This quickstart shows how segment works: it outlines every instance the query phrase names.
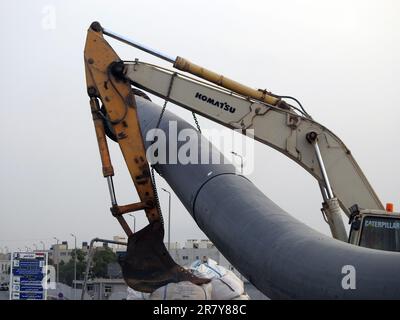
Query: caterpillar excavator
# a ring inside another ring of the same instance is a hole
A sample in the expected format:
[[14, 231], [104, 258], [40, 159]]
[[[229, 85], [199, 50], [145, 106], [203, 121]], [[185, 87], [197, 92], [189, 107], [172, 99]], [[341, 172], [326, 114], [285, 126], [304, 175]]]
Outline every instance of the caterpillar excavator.
[[[359, 246], [390, 251], [400, 251], [400, 214], [393, 212], [393, 204], [384, 207], [345, 144], [331, 131], [314, 120], [294, 97], [277, 95], [262, 89], [253, 89], [193, 63], [181, 57], [171, 57], [103, 28], [98, 22], [93, 22], [88, 30], [84, 56], [88, 95], [102, 164], [103, 174], [107, 181], [111, 199], [111, 213], [119, 222], [129, 239], [126, 259], [121, 262], [125, 282], [133, 289], [144, 292], [150, 292], [170, 282], [189, 281], [200, 285], [209, 281], [195, 276], [174, 262], [163, 243], [164, 231], [160, 207], [140, 128], [135, 99], [136, 94], [149, 98], [140, 89], [231, 129], [238, 130], [245, 135], [250, 130], [254, 130], [254, 139], [277, 150], [297, 163], [316, 179], [321, 191], [323, 202], [321, 210], [334, 238]], [[106, 136], [118, 143], [141, 202], [125, 205], [118, 204], [113, 183], [114, 170], [111, 161]], [[105, 39], [105, 35], [172, 63], [175, 71], [137, 60], [125, 61], [120, 58]], [[134, 234], [122, 216], [128, 212], [144, 211], [150, 224]], [[347, 235], [342, 217], [342, 211], [349, 217], [351, 235]], [[289, 104], [287, 100], [294, 100], [299, 106]]]

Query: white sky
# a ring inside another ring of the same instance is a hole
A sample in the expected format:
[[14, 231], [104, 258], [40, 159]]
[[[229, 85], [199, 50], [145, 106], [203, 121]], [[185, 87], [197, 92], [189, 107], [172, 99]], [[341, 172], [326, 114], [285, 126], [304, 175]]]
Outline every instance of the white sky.
[[[101, 168], [86, 92], [83, 63], [83, 50], [87, 29], [92, 21], [98, 20], [107, 28], [172, 55], [179, 55], [248, 85], [298, 97], [312, 117], [332, 130], [346, 143], [383, 202], [393, 202], [399, 208], [399, 134], [400, 22], [400, 1], [281, 1], [136, 1], [39, 1], [5, 0], [0, 2], [1, 51], [0, 56], [1, 119], [0, 134], [0, 250], [6, 246], [12, 249], [39, 246], [41, 240], [50, 245], [53, 237], [73, 243], [71, 232], [77, 234], [79, 243], [97, 237], [110, 238], [123, 232], [109, 212], [109, 196]], [[270, 198], [297, 218], [317, 230], [329, 235], [329, 230], [320, 213], [321, 198], [316, 181], [297, 165], [266, 146], [256, 145], [256, 170], [249, 178]], [[174, 194], [172, 210], [172, 241], [204, 237]], [[118, 200], [122, 205], [138, 199], [118, 149], [112, 146], [112, 155], [117, 174], [115, 181]], [[138, 59], [170, 67], [163, 62], [127, 46], [110, 41], [123, 59]], [[48, 31], [45, 16], [55, 10], [55, 28]], [[201, 127], [225, 129], [205, 119], [200, 119]], [[193, 121], [189, 112], [169, 107], [189, 121]], [[160, 192], [165, 215], [167, 211], [168, 198], [165, 193]], [[146, 219], [142, 216], [137, 218], [137, 225], [143, 227]], [[169, 187], [158, 178], [159, 187]]]

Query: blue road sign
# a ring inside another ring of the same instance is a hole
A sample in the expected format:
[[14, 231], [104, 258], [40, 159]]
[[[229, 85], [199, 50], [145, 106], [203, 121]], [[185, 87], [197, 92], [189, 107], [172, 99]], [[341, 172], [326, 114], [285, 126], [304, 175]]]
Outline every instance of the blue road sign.
[[15, 300], [46, 300], [46, 290], [43, 285], [42, 282], [47, 272], [47, 263], [48, 257], [46, 252], [14, 252], [12, 255], [11, 270], [12, 268], [10, 283], [10, 299]]

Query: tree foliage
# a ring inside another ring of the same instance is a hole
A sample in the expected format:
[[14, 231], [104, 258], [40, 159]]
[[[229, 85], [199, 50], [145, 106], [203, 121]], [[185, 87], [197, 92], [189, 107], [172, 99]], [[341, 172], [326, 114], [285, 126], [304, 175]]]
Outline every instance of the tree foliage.
[[[94, 251], [90, 272], [90, 278], [108, 278], [107, 267], [109, 263], [117, 262], [117, 257], [115, 253], [109, 248], [98, 248]], [[61, 261], [59, 265], [59, 281], [73, 287], [74, 273], [74, 264], [75, 250], [73, 250], [71, 254], [71, 259], [67, 262]], [[76, 268], [77, 270], [77, 280], [83, 280], [86, 267], [86, 255], [84, 251], [79, 249], [76, 250], [77, 264]]]
[[[74, 275], [74, 264], [75, 250], [73, 250], [71, 254], [71, 259], [66, 263], [61, 261], [59, 265], [59, 281], [68, 285], [71, 286], [73, 285]], [[86, 266], [85, 258], [85, 254], [82, 250], [78, 249], [76, 251], [77, 262], [76, 267], [77, 280], [83, 280]]]
[[109, 248], [103, 248], [99, 250], [98, 250], [94, 253], [92, 266], [91, 273], [92, 277], [97, 278], [104, 278], [108, 277], [107, 271], [107, 267], [109, 263], [112, 263], [117, 261], [117, 257], [115, 253]]

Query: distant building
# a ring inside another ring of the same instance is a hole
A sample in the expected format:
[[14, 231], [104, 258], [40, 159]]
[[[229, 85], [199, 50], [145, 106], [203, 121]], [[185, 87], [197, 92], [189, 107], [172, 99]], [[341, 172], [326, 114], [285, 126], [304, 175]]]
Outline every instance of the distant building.
[[207, 239], [202, 239], [200, 240], [196, 239], [188, 239], [185, 244], [185, 248], [193, 248], [197, 249], [204, 248], [214, 248], [214, 245], [211, 241]]
[[0, 282], [8, 282], [9, 280], [9, 274], [10, 268], [11, 262], [10, 264], [11, 254], [7, 253], [9, 254], [0, 254]]
[[[113, 239], [113, 241], [121, 242], [123, 243], [127, 243], [127, 239], [126, 236], [114, 236]], [[117, 244], [113, 244], [112, 247], [114, 251], [119, 251], [124, 250], [124, 251], [126, 250], [126, 246]]]
[[[126, 298], [127, 294], [127, 286], [124, 280], [120, 278], [121, 279], [97, 279], [89, 280], [87, 284], [87, 288], [86, 293], [90, 296], [92, 300], [121, 300], [122, 298]], [[76, 283], [78, 289], [82, 289], [83, 281], [77, 281]]]
[[220, 258], [220, 254], [217, 248], [213, 245], [211, 241], [207, 240], [197, 240], [191, 239], [187, 240], [184, 247], [180, 248], [179, 245], [170, 246], [170, 253], [173, 259], [179, 264], [183, 266], [189, 266], [193, 261], [198, 260], [207, 260], [207, 258], [210, 258], [218, 262], [219, 262]]
[[185, 246], [182, 248], [176, 245], [173, 248], [171, 245], [170, 253], [173, 259], [179, 264], [183, 266], [188, 266], [196, 260], [200, 260], [205, 261], [209, 258], [217, 262], [218, 264], [235, 273], [243, 280], [246, 281], [234, 267], [230, 263], [219, 251], [210, 240], [206, 239], [190, 239], [185, 242]]
[[[170, 245], [170, 249], [173, 250], [180, 249], [181, 247], [180, 243], [178, 242], [171, 242]], [[168, 245], [169, 244], [165, 243], [165, 246], [168, 247]]]
[[[65, 263], [69, 262], [72, 258], [72, 254], [75, 249], [76, 248], [69, 248], [68, 245], [67, 241], [64, 241], [60, 244], [53, 244], [48, 252], [49, 252], [49, 259], [51, 259], [55, 264], [63, 262]], [[87, 253], [89, 249], [88, 242], [82, 242], [82, 244], [81, 248], [77, 247], [78, 250], [82, 250], [85, 253]]]

